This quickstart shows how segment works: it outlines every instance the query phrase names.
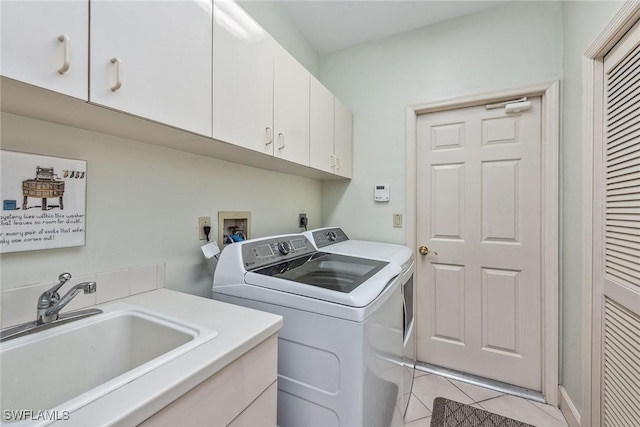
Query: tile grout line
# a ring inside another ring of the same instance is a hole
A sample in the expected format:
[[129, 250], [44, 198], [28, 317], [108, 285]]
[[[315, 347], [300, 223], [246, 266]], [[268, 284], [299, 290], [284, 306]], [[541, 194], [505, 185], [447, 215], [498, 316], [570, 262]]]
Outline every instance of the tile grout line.
[[[477, 401], [473, 398], [467, 393], [459, 387], [458, 388], [456, 384], [452, 383], [450, 379], [446, 378], [448, 382], [460, 391], [470, 399], [473, 403], [471, 405], [475, 404], [479, 405], [482, 409], [487, 410], [484, 406], [481, 405], [481, 402], [487, 402], [487, 401], [503, 397], [508, 394], [503, 393], [498, 396], [482, 400]], [[530, 401], [530, 400], [516, 396], [512, 396], [517, 399], [523, 400], [528, 403], [547, 416], [559, 422], [564, 421], [558, 419]]]
[[426, 405], [412, 392], [410, 395], [419, 401], [429, 413], [428, 415], [408, 421], [404, 421], [404, 416], [403, 419], [403, 425], [409, 423], [415, 422], [421, 420], [425, 420], [432, 417], [432, 413]]
[[[540, 407], [536, 405], [532, 402], [528, 400], [526, 401], [528, 402], [540, 411], [557, 421], [566, 423], [566, 420], [564, 419], [561, 420], [557, 418], [551, 414], [547, 412]], [[549, 406], [551, 406], [550, 404]]]
[[428, 406], [416, 395], [412, 392], [411, 395], [417, 399], [425, 408], [429, 413], [429, 416], [433, 415], [432, 414], [432, 410], [430, 410]]
[[455, 388], [461, 392], [471, 400], [472, 401], [471, 405], [472, 404], [476, 403], [474, 399], [460, 388], [455, 385], [457, 384], [452, 383], [450, 379], [445, 377], [445, 378], [449, 383], [451, 385]]
[[450, 379], [446, 378], [448, 382], [460, 391], [469, 398], [472, 402], [472, 404], [480, 404], [480, 402], [484, 402], [493, 399], [504, 396], [506, 395], [502, 392], [500, 395], [485, 399], [480, 400], [476, 400], [463, 390], [459, 387], [456, 384], [452, 383]]

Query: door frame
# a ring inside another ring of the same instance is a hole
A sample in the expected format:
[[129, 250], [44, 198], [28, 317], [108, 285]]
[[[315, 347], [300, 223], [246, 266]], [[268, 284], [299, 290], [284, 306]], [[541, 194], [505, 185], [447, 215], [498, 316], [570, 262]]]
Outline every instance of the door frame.
[[416, 236], [417, 228], [417, 136], [416, 131], [417, 115], [505, 101], [526, 96], [531, 97], [540, 96], [542, 109], [541, 152], [542, 239], [541, 276], [543, 281], [542, 292], [542, 368], [542, 392], [548, 403], [557, 406], [558, 402], [559, 360], [558, 344], [559, 330], [558, 264], [559, 244], [559, 161], [560, 93], [558, 80], [482, 93], [478, 93], [408, 105], [406, 109], [406, 154], [407, 218], [406, 239], [407, 245], [413, 249], [417, 248]]
[[594, 227], [597, 221], [602, 221], [602, 215], [597, 211], [601, 206], [597, 199], [602, 188], [602, 179], [596, 180], [604, 166], [601, 152], [603, 143], [604, 57], [623, 37], [640, 17], [640, 3], [626, 2], [583, 55], [582, 126], [582, 213], [582, 265], [582, 332], [581, 336], [582, 372], [582, 409], [578, 423], [585, 426], [592, 425], [592, 420], [601, 420], [601, 384], [600, 369], [602, 361], [601, 350], [602, 309], [599, 298], [593, 297], [604, 293], [600, 283], [594, 281], [595, 274], [602, 266], [602, 260], [595, 257], [598, 252], [597, 242], [594, 238]]

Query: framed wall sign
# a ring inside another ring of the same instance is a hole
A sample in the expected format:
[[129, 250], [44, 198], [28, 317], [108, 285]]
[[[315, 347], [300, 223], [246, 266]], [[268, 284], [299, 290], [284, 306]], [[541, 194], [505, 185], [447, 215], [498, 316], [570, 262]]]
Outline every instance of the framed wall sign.
[[2, 202], [2, 209], [0, 217], [0, 253], [16, 252], [77, 246], [84, 246], [85, 240], [87, 161], [0, 150], [0, 198]]

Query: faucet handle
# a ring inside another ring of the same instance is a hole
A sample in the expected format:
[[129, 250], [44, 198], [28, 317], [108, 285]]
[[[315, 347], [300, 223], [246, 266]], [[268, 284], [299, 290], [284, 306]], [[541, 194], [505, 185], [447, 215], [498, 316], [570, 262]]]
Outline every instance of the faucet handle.
[[[72, 278], [71, 274], [67, 272], [59, 275], [58, 279], [59, 281], [60, 282], [46, 292], [50, 295], [50, 296], [55, 295], [60, 288], [61, 287], [68, 281]], [[59, 300], [59, 295], [57, 297]]]

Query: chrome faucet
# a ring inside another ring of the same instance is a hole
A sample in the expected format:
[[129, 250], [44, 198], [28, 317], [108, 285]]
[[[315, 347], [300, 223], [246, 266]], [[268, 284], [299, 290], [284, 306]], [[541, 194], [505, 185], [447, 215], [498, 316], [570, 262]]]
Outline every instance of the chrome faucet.
[[72, 288], [61, 298], [57, 291], [70, 279], [72, 274], [64, 273], [59, 276], [59, 283], [50, 289], [46, 291], [38, 298], [37, 309], [37, 319], [36, 323], [40, 325], [51, 323], [59, 318], [59, 313], [81, 290], [86, 294], [90, 294], [96, 292], [97, 286], [95, 282], [84, 282], [76, 285]]

